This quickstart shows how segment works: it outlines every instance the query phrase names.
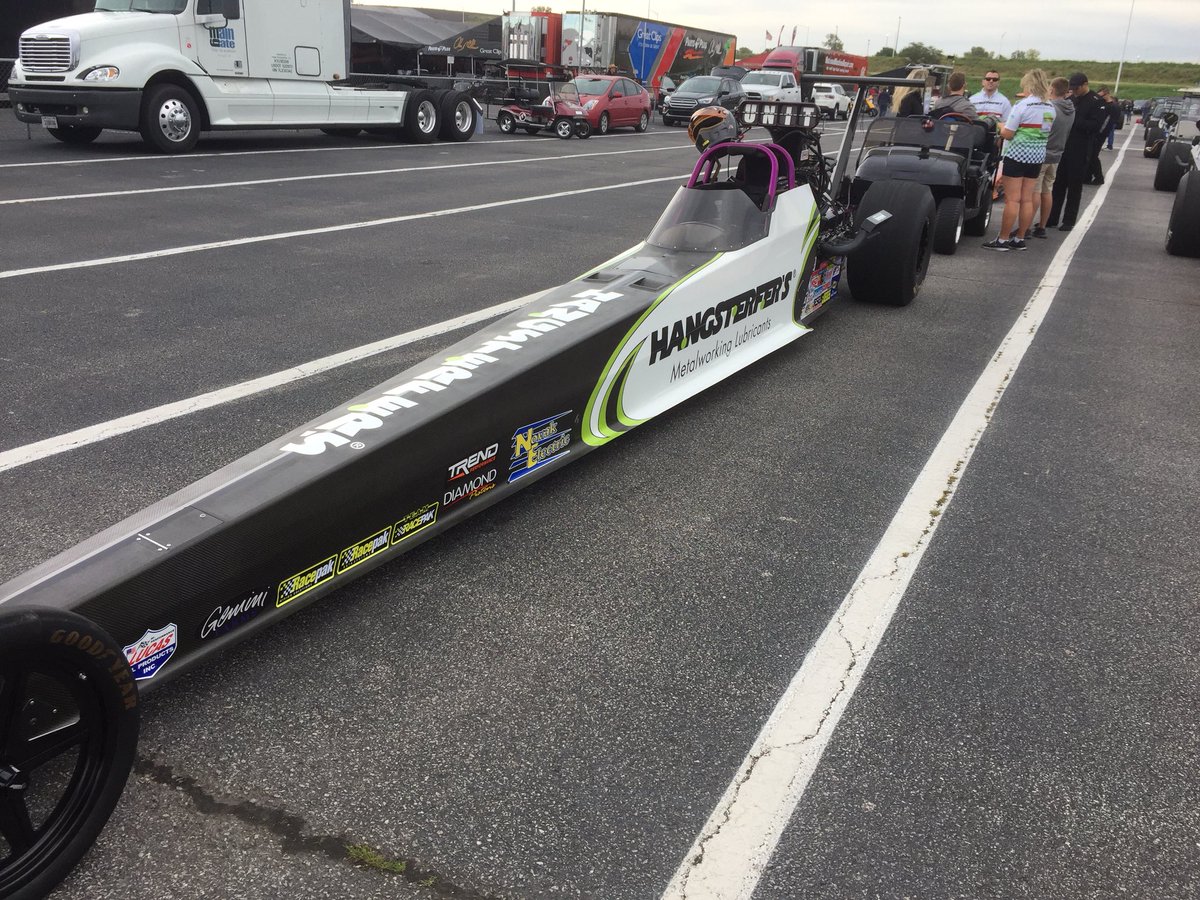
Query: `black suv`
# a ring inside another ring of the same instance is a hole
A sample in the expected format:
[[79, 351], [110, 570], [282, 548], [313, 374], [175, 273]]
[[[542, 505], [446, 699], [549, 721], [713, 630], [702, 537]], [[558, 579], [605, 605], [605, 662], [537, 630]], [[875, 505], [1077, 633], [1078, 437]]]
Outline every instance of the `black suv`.
[[662, 120], [665, 125], [686, 124], [695, 110], [702, 107], [716, 105], [722, 106], [730, 110], [735, 110], [746, 95], [739, 81], [733, 78], [712, 76], [694, 76], [682, 83], [667, 99], [662, 108]]

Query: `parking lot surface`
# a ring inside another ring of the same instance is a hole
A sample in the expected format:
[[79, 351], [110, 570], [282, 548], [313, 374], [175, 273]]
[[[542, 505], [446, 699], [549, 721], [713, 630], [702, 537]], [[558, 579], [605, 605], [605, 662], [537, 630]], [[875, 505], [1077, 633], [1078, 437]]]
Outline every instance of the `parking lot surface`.
[[[741, 879], [755, 899], [844, 897], [1194, 897], [1200, 883], [1196, 625], [1200, 602], [1198, 461], [1200, 450], [1197, 263], [1162, 251], [1171, 196], [1152, 190], [1153, 166], [1133, 143], [1103, 190], [1090, 189], [1076, 248], [1057, 230], [1024, 253], [988, 254], [967, 237], [955, 256], [935, 256], [921, 296], [902, 310], [841, 298], [804, 339], [172, 682], [146, 700], [136, 772], [100, 841], [54, 897], [102, 900], [146, 891], [177, 898], [638, 898], [722, 896], [721, 878]], [[133, 135], [106, 135], [89, 148], [67, 147], [7, 120], [0, 127], [0, 307], [5, 323], [0, 351], [0, 583], [431, 355], [471, 331], [445, 324], [567, 281], [643, 239], [696, 158], [682, 128], [564, 141], [486, 131], [467, 144], [418, 146], [283, 132], [210, 137], [189, 157], [151, 156]], [[1032, 341], [994, 405], [891, 618], [763, 866], [689, 879], [700, 837], [743, 822], [710, 822], [779, 701], [847, 597], [966, 399], [1010, 333]], [[392, 348], [260, 390], [241, 386], [388, 338]], [[170, 417], [154, 411], [217, 390], [230, 398]], [[111, 436], [67, 437], [118, 420]], [[354, 862], [350, 846], [394, 865]], [[1036, 325], [1027, 306], [1053, 298]]]

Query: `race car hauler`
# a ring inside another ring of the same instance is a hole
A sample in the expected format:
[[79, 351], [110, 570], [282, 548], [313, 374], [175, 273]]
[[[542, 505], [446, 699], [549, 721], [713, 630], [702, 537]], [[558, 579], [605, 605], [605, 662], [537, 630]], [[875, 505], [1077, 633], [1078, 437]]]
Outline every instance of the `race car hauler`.
[[792, 72], [798, 80], [803, 74], [816, 75], [829, 75], [866, 76], [869, 62], [867, 57], [816, 47], [780, 46], [771, 51], [762, 64], [762, 69], [779, 69]]
[[469, 140], [481, 111], [466, 94], [409, 87], [397, 91], [341, 85], [349, 70], [350, 0], [97, 0], [94, 12], [58, 19], [24, 31], [19, 42], [20, 57], [10, 77], [9, 94], [18, 120], [43, 125], [57, 140], [79, 144], [91, 142], [106, 128], [139, 131], [147, 144], [165, 154], [192, 150], [201, 131], [259, 128], [319, 128], [331, 134], [352, 135], [365, 128], [396, 128], [412, 141]]

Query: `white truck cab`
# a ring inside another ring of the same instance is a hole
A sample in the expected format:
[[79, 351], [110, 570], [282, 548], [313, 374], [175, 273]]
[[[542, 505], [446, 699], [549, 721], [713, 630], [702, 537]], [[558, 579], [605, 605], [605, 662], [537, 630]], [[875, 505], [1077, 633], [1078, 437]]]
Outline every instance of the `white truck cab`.
[[18, 120], [44, 125], [54, 137], [69, 143], [90, 143], [106, 128], [139, 131], [147, 144], [164, 153], [190, 151], [203, 130], [313, 127], [338, 135], [355, 134], [363, 128], [398, 128], [413, 141], [470, 140], [481, 110], [466, 94], [453, 91], [367, 89], [338, 84], [349, 76], [350, 0], [97, 0], [94, 12], [51, 21], [25, 31], [19, 40], [20, 56], [10, 76], [9, 93]]
[[758, 100], [785, 101], [802, 101], [801, 89], [793, 72], [776, 69], [753, 70], [740, 79], [748, 98]]

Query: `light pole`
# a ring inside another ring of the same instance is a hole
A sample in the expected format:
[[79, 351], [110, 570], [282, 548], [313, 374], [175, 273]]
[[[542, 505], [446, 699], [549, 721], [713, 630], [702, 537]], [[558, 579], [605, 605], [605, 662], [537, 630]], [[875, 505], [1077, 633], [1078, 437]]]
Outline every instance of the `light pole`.
[[899, 47], [899, 34], [902, 17], [898, 17], [897, 23], [897, 27], [895, 35], [894, 49], [894, 53], [898, 53]]
[[1119, 89], [1124, 60], [1126, 55], [1129, 34], [1134, 10], [1135, 0], [1131, 0], [1130, 10], [1118, 71], [1113, 91], [1113, 96], [1119, 96]]

